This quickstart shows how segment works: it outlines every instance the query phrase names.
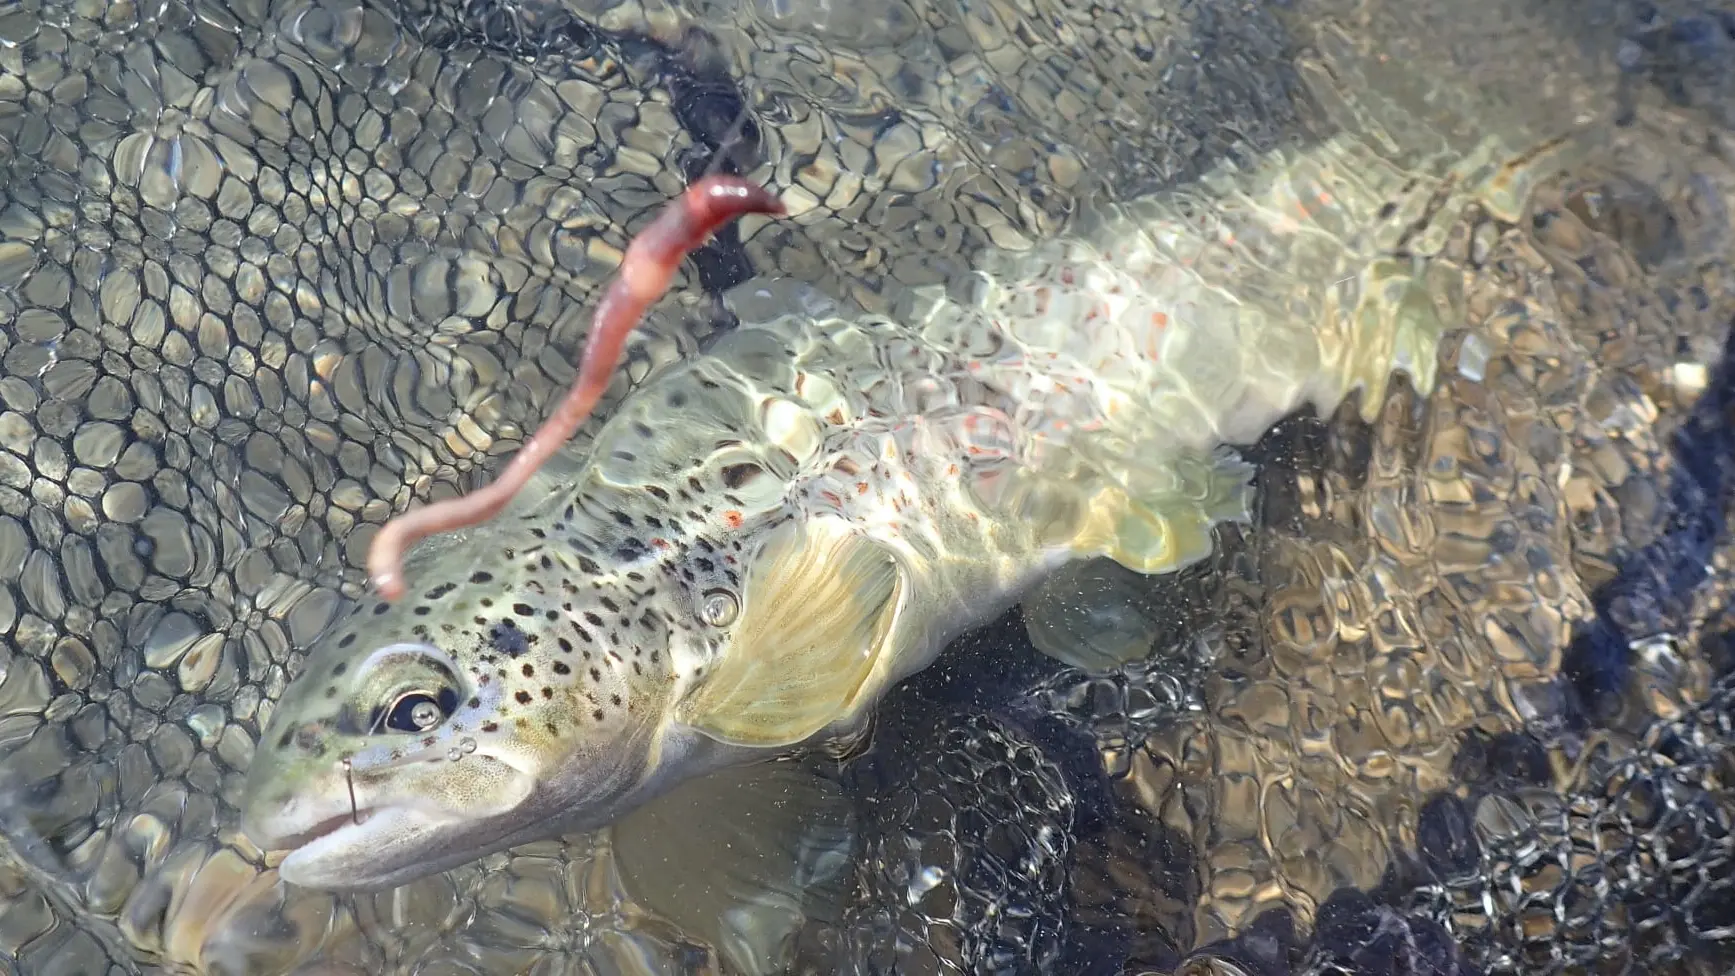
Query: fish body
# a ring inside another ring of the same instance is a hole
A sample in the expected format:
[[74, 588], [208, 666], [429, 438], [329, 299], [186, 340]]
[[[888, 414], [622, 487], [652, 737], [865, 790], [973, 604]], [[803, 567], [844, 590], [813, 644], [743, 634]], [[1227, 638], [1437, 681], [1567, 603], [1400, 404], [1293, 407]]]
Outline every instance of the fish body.
[[1358, 387], [1375, 406], [1394, 367], [1431, 386], [1437, 343], [1451, 318], [1422, 258], [1394, 256], [1394, 229], [1451, 219], [1506, 157], [1491, 139], [1446, 179], [1421, 179], [1346, 138], [1270, 159], [1252, 172], [1221, 171], [1197, 188], [1089, 210], [1065, 237], [994, 259], [961, 288], [910, 293], [891, 316], [856, 314], [810, 300], [797, 309], [773, 286], [735, 296], [745, 322], [694, 359], [669, 367], [632, 394], [599, 431], [583, 461], [542, 481], [493, 525], [423, 545], [408, 562], [409, 595], [395, 603], [367, 603], [323, 637], [274, 713], [250, 772], [245, 826], [264, 848], [293, 849], [280, 870], [292, 882], [330, 889], [395, 885], [525, 841], [604, 825], [681, 781], [855, 730], [888, 688], [931, 663], [949, 639], [1004, 610], [1058, 565], [1101, 555], [1144, 573], [1172, 570], [1209, 554], [1211, 525], [1247, 515], [1249, 470], [1223, 446], [1249, 442], [1304, 402], [1329, 411]]

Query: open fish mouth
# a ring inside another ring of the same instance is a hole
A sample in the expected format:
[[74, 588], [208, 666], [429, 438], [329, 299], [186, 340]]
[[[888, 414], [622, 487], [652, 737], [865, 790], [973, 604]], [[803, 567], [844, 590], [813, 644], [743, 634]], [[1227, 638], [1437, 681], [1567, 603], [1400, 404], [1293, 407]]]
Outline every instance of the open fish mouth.
[[438, 856], [430, 849], [435, 838], [442, 833], [441, 821], [411, 807], [386, 806], [356, 810], [322, 820], [308, 829], [276, 839], [269, 849], [289, 851], [278, 866], [279, 875], [289, 883], [306, 887], [337, 889], [379, 882], [367, 871], [358, 870], [359, 865], [372, 857], [387, 877], [408, 863]]
[[348, 827], [360, 827], [371, 819], [374, 813], [373, 808], [364, 808], [328, 818], [301, 832], [274, 838], [267, 849], [274, 851], [287, 851], [293, 853], [308, 845], [337, 833]]

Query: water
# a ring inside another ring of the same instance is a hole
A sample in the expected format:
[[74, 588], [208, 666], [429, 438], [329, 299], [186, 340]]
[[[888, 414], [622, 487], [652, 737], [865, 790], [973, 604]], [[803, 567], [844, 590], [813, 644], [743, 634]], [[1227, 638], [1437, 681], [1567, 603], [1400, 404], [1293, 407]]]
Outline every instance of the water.
[[[1638, 971], [1714, 972], [1730, 965], [1728, 797], [1705, 771], [1728, 759], [1727, 415], [1732, 380], [1720, 364], [1735, 299], [1728, 220], [1735, 37], [1727, 10], [1696, 4], [1136, 4], [1084, 11], [1059, 3], [526, 4], [53, 0], [0, 7], [0, 709], [0, 956], [20, 972], [735, 972], [757, 949], [718, 950], [730, 932], [792, 931], [788, 965], [828, 973], [844, 958], [913, 972], [1264, 972], [1617, 971], [1635, 955], [1666, 960]], [[1487, 128], [1518, 141], [1573, 121], [1596, 151], [1538, 188], [1530, 215], [1465, 211], [1407, 247], [1431, 255], [1468, 327], [1448, 341], [1432, 396], [1396, 385], [1374, 416], [1291, 417], [1248, 452], [1261, 465], [1258, 521], [1222, 532], [1210, 563], [1164, 579], [1058, 583], [1036, 613], [1047, 638], [1149, 642], [1149, 662], [1105, 677], [1061, 671], [1032, 651], [1016, 615], [975, 634], [890, 702], [869, 751], [839, 774], [857, 845], [843, 870], [817, 836], [799, 865], [813, 883], [842, 869], [854, 887], [805, 913], [625, 884], [669, 834], [538, 843], [390, 893], [342, 898], [284, 889], [234, 826], [240, 782], [260, 726], [307, 643], [357, 589], [367, 530], [396, 504], [474, 483], [569, 378], [585, 304], [649, 209], [712, 167], [763, 174], [804, 203], [795, 221], [720, 236], [634, 345], [620, 392], [730, 323], [716, 296], [754, 273], [786, 275], [870, 308], [1060, 230], [1083, 197], [1189, 184], [1217, 163], [1304, 148], [1357, 123], [1304, 97], [1296, 55], [1319, 52], [1329, 23], [1348, 44], [1325, 52], [1346, 90], [1413, 110], [1401, 137], [1465, 148]], [[1596, 865], [1628, 901], [1611, 910]]]

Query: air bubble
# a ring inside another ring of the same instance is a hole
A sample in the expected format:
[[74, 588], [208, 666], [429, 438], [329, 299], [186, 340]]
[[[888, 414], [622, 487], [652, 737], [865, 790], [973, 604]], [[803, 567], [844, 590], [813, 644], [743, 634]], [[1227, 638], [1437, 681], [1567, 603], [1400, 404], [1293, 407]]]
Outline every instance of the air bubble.
[[913, 906], [919, 904], [924, 896], [945, 881], [945, 871], [937, 866], [930, 865], [926, 867], [911, 880], [907, 894], [908, 904]]

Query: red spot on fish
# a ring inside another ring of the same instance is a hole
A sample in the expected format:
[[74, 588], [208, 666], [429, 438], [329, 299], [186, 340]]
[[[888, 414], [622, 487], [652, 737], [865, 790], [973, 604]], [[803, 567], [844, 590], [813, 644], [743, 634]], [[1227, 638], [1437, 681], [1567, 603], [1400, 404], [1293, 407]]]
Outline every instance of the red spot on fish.
[[865, 494], [869, 491], [869, 486], [867, 482], [863, 481], [861, 482], [857, 482], [856, 487], [859, 494]]
[[669, 544], [666, 539], [658, 538], [653, 538], [651, 541], [652, 546], [658, 549], [665, 549], [669, 548]]
[[744, 516], [740, 511], [731, 509], [724, 512], [723, 517], [725, 522], [729, 528], [740, 528], [744, 521]]

